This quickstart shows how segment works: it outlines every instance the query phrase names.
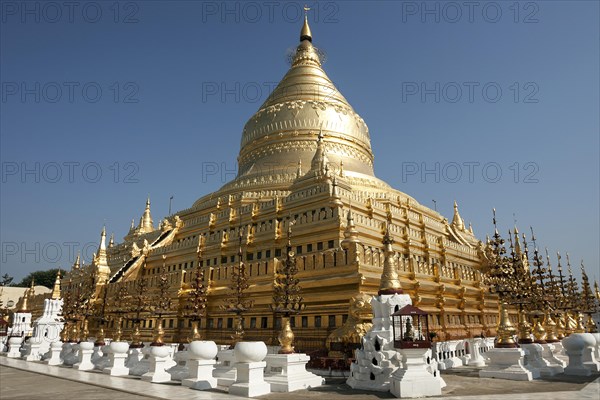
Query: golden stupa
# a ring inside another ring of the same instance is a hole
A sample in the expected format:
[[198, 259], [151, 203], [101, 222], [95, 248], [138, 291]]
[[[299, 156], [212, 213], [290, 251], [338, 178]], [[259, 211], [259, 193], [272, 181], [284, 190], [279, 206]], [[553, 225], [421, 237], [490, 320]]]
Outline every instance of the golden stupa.
[[[182, 341], [188, 336], [192, 322], [186, 315], [186, 301], [196, 266], [200, 263], [208, 293], [206, 312], [199, 326], [202, 337], [224, 343], [230, 340], [236, 317], [222, 308], [230, 292], [232, 273], [239, 264], [238, 253], [241, 239], [242, 257], [248, 276], [247, 295], [253, 305], [243, 314], [245, 339], [272, 340], [278, 333], [280, 320], [271, 310], [274, 280], [277, 267], [285, 258], [286, 234], [289, 224], [294, 221], [292, 242], [306, 309], [292, 318], [297, 348], [301, 350], [323, 347], [328, 335], [346, 324], [349, 300], [377, 294], [386, 257], [396, 270], [393, 275], [418, 307], [430, 313], [429, 326], [441, 340], [484, 334], [493, 336], [497, 320], [497, 301], [488, 295], [482, 283], [482, 245], [460, 216], [456, 203], [451, 221], [376, 177], [369, 130], [366, 123], [337, 89], [322, 67], [319, 52], [313, 45], [310, 27], [305, 19], [299, 44], [292, 58], [290, 68], [273, 92], [243, 128], [237, 177], [217, 191], [200, 198], [191, 207], [167, 217], [156, 228], [151, 216], [149, 198], [139, 224], [133, 224], [122, 242], [117, 244], [112, 237], [106, 247], [106, 233], [103, 228], [99, 249], [88, 266], [75, 262], [73, 270], [62, 279], [62, 293], [80, 290], [80, 283], [92, 280], [95, 286], [92, 301], [107, 299], [106, 313], [109, 317], [115, 311], [111, 301], [124, 293], [133, 294], [140, 279], [146, 279], [149, 295], [155, 291], [161, 276], [167, 273], [175, 308], [163, 315], [165, 341]], [[142, 314], [141, 337], [148, 341], [157, 319], [148, 311]], [[134, 317], [133, 307], [119, 310], [125, 321]], [[125, 336], [132, 332], [133, 323], [124, 323]], [[386, 252], [381, 244], [384, 235], [395, 238], [386, 242]], [[351, 315], [364, 315], [365, 310], [351, 309]], [[108, 318], [108, 336], [116, 318]], [[202, 241], [202, 257], [199, 262], [197, 248]], [[363, 301], [361, 308], [368, 308], [368, 302]], [[96, 324], [90, 323], [92, 334]]]

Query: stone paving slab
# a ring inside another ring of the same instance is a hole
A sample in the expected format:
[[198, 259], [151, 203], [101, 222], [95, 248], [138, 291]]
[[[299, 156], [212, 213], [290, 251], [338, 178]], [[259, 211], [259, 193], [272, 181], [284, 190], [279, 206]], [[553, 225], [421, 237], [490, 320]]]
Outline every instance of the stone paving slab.
[[[0, 357], [0, 400], [45, 400], [52, 398], [85, 400], [110, 399], [134, 400], [148, 398], [176, 400], [201, 399], [241, 399], [222, 390], [198, 391], [183, 387], [176, 382], [164, 384], [154, 384], [142, 381], [137, 377], [113, 377], [97, 372], [85, 372], [66, 367], [50, 366], [40, 363]], [[535, 380], [531, 382], [519, 382], [496, 379], [478, 378], [478, 370], [474, 368], [462, 367], [446, 371], [442, 375], [448, 386], [443, 389], [443, 396], [434, 399], [463, 400], [476, 400], [484, 398], [494, 400], [600, 400], [600, 376], [586, 378], [561, 376], [543, 380]], [[263, 400], [290, 399], [319, 399], [326, 397], [330, 400], [373, 400], [395, 398], [389, 393], [382, 393], [351, 390], [342, 378], [327, 379], [327, 384], [319, 388], [288, 393], [273, 393], [258, 398]]]

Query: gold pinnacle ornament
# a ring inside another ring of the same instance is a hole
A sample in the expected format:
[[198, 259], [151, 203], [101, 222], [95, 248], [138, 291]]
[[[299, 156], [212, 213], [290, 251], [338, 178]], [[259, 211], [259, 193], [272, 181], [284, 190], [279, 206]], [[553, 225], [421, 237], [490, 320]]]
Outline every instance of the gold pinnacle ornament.
[[382, 242], [384, 246], [384, 264], [379, 287], [378, 295], [385, 295], [402, 294], [403, 292], [402, 288], [396, 268], [394, 264], [393, 256], [394, 256], [392, 245], [395, 242], [390, 232], [389, 222], [386, 222], [384, 236]]

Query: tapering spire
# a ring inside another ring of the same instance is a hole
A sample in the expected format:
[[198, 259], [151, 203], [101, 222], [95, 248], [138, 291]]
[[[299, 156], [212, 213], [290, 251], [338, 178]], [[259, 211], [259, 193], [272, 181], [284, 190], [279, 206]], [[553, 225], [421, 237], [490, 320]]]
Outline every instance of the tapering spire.
[[454, 201], [454, 213], [453, 217], [452, 224], [455, 228], [463, 232], [465, 228], [464, 221], [461, 217], [458, 210], [458, 206], [456, 201]]
[[105, 252], [106, 248], [106, 230], [104, 225], [101, 232], [101, 238], [99, 246], [98, 253], [99, 253], [104, 250]]
[[142, 233], [148, 233], [154, 231], [153, 221], [151, 217], [150, 206], [150, 197], [148, 196], [146, 203], [145, 209], [143, 215], [140, 219], [139, 227], [139, 232]]
[[110, 273], [110, 269], [108, 266], [107, 254], [106, 249], [106, 230], [104, 225], [101, 233], [101, 237], [99, 247], [97, 252], [93, 258], [92, 265], [95, 267], [94, 272], [96, 275], [96, 282], [99, 284], [104, 284], [108, 280]]
[[110, 248], [114, 247], [114, 233], [111, 233], [111, 234], [108, 247]]
[[516, 226], [515, 226], [513, 231], [515, 238], [515, 254], [520, 256], [522, 253], [519, 235], [519, 232]]
[[51, 299], [56, 300], [61, 298], [61, 272], [59, 268], [56, 278], [51, 296]]
[[353, 218], [351, 209], [349, 208], [347, 215], [347, 221], [345, 230], [344, 235], [345, 239], [342, 241], [342, 245], [349, 243], [355, 243], [359, 242], [358, 236], [358, 232], [355, 225]]
[[385, 226], [385, 230], [382, 242], [384, 246], [384, 264], [379, 287], [378, 295], [383, 295], [402, 294], [403, 292], [401, 285], [394, 263], [394, 255], [392, 247], [394, 241], [389, 229], [389, 222], [387, 222]]
[[300, 37], [300, 42], [307, 40], [311, 42], [312, 42], [312, 35], [308, 22], [308, 12], [310, 8], [306, 6], [304, 6], [304, 22], [301, 30]]
[[81, 261], [80, 252], [78, 252], [76, 258], [72, 267], [73, 270], [78, 270], [80, 267]]
[[29, 288], [25, 290], [22, 304], [19, 310], [19, 313], [25, 313], [29, 312], [28, 307], [28, 302], [31, 296], [35, 295], [34, 283], [34, 279], [32, 278], [30, 287]]

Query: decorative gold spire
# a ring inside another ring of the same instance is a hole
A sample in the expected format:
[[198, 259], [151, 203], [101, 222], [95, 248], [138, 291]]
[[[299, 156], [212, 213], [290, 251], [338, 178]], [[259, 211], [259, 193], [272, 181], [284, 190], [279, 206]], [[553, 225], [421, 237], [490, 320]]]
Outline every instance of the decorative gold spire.
[[80, 267], [81, 261], [80, 252], [78, 252], [76, 259], [74, 262], [73, 267], [72, 265], [72, 270], [78, 270]]
[[28, 304], [29, 298], [35, 294], [34, 284], [34, 280], [32, 277], [30, 288], [26, 289], [24, 293], [23, 300], [21, 307], [19, 310], [19, 313], [25, 313], [29, 312], [28, 308]]
[[402, 294], [403, 292], [401, 285], [394, 263], [392, 245], [394, 242], [389, 230], [389, 223], [386, 223], [385, 227], [385, 231], [382, 242], [384, 246], [384, 264], [379, 287], [378, 295], [383, 295]]
[[110, 248], [114, 247], [114, 233], [111, 233], [111, 234], [108, 247]]
[[108, 279], [110, 275], [110, 269], [108, 266], [107, 254], [106, 249], [106, 230], [104, 225], [100, 236], [101, 237], [98, 250], [96, 254], [94, 255], [92, 263], [95, 268], [95, 273], [97, 277], [97, 284], [104, 284]]
[[464, 231], [465, 227], [464, 222], [460, 215], [458, 210], [458, 206], [456, 201], [454, 201], [454, 213], [453, 217], [452, 224], [456, 229], [460, 231]]
[[56, 300], [61, 298], [61, 273], [59, 268], [56, 278], [51, 296], [51, 299]]
[[302, 175], [302, 162], [301, 158], [298, 162], [297, 166], [296, 177], [296, 178], [300, 178]]
[[514, 226], [514, 230], [515, 244], [514, 242], [515, 254], [521, 257], [522, 253], [520, 241], [519, 234], [518, 230], [516, 226]]
[[351, 210], [350, 208], [347, 213], [347, 220], [346, 227], [344, 231], [344, 235], [345, 239], [342, 242], [342, 247], [346, 247], [350, 243], [357, 243], [360, 241], [358, 237], [358, 232], [355, 226]]
[[151, 217], [150, 208], [150, 197], [148, 197], [146, 203], [145, 209], [143, 215], [140, 219], [139, 227], [139, 232], [142, 233], [148, 233], [154, 231], [153, 221]]
[[301, 31], [300, 38], [300, 42], [307, 40], [312, 43], [312, 35], [308, 22], [308, 12], [310, 9], [309, 7], [305, 5], [304, 8], [304, 22]]

